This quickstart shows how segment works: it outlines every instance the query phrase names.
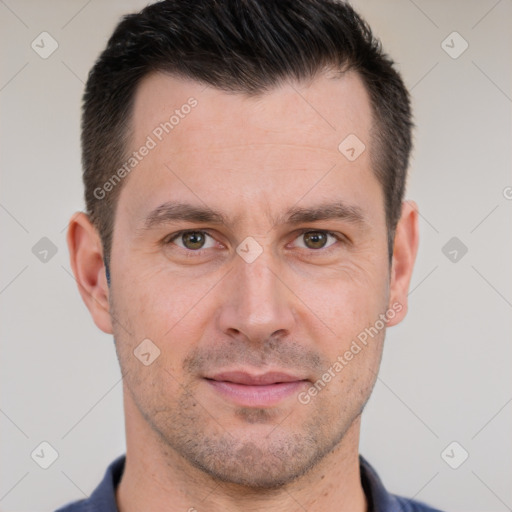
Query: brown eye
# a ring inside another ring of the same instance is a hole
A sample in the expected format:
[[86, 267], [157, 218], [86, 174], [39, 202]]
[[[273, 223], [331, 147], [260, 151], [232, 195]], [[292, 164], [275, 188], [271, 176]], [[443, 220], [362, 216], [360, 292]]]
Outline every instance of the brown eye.
[[[177, 245], [180, 247], [193, 251], [197, 251], [203, 249], [210, 248], [213, 244], [213, 240], [211, 236], [206, 233], [202, 231], [189, 231], [185, 232], [179, 233], [171, 238], [169, 242]], [[210, 242], [209, 246], [207, 246], [208, 242], [208, 238], [212, 239]]]
[[340, 241], [340, 237], [333, 233], [320, 230], [315, 231], [305, 231], [301, 233], [295, 241], [295, 245], [303, 249], [309, 249], [316, 250], [327, 249], [338, 241]]
[[308, 232], [303, 234], [304, 242], [306, 246], [311, 249], [321, 249], [327, 244], [328, 234], [324, 232], [317, 232], [311, 231], [313, 232]]
[[205, 242], [205, 238], [204, 233], [198, 232], [190, 232], [182, 234], [183, 245], [188, 249], [194, 250], [201, 249]]

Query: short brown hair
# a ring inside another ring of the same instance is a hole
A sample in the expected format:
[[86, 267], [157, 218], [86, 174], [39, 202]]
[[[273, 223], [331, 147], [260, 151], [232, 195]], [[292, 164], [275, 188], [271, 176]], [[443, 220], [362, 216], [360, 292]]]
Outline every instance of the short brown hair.
[[125, 16], [117, 26], [107, 45], [89, 74], [83, 99], [82, 140], [83, 177], [87, 212], [101, 235], [106, 263], [109, 259], [116, 207], [122, 184], [112, 187], [108, 194], [97, 194], [127, 158], [130, 132], [130, 122], [134, 96], [139, 81], [151, 72], [160, 71], [195, 80], [222, 90], [251, 94], [261, 93], [286, 80], [308, 80], [324, 69], [355, 70], [363, 80], [371, 100], [373, 118], [371, 158], [373, 169], [384, 191], [390, 257], [392, 253], [394, 232], [400, 216], [411, 146], [412, 123], [409, 95], [399, 74], [366, 23], [347, 3], [336, 0], [191, 0], [164, 0], [144, 8], [141, 12]]

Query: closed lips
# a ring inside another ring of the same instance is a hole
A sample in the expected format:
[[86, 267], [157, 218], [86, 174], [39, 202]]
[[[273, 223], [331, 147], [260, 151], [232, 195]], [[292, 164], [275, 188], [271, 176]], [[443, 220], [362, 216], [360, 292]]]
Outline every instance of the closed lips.
[[212, 380], [220, 382], [227, 382], [250, 386], [263, 386], [283, 383], [296, 382], [306, 380], [308, 380], [300, 376], [295, 376], [280, 372], [270, 372], [259, 375], [250, 374], [245, 372], [237, 371], [233, 371], [229, 372], [223, 372], [209, 377], [205, 377], [209, 380]]

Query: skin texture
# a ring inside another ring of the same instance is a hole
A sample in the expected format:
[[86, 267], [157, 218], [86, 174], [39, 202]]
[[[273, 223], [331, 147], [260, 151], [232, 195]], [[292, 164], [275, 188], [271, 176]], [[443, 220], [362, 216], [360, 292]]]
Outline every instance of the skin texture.
[[[400, 322], [406, 314], [408, 288], [418, 243], [417, 211], [414, 203], [405, 203], [395, 238], [393, 261], [389, 263], [383, 194], [370, 166], [372, 116], [368, 97], [360, 78], [351, 71], [338, 79], [322, 74], [309, 84], [287, 83], [256, 97], [222, 92], [194, 82], [160, 74], [148, 75], [138, 88], [134, 105], [130, 151], [138, 149], [161, 123], [192, 96], [198, 103], [140, 162], [123, 181], [116, 213], [111, 259], [111, 288], [106, 283], [101, 240], [85, 214], [73, 216], [68, 234], [71, 262], [82, 296], [98, 328], [113, 334], [122, 371], [127, 441], [127, 463], [116, 496], [120, 511], [153, 510], [315, 510], [363, 512], [367, 507], [359, 476], [358, 449], [361, 413], [375, 383], [386, 329], [382, 328], [337, 372], [332, 367], [365, 329], [371, 327], [390, 309], [395, 310], [387, 326]], [[242, 406], [217, 391], [205, 377], [235, 369], [258, 375], [271, 371], [283, 371], [303, 381], [290, 395], [270, 406]], [[161, 219], [148, 228], [147, 218], [153, 210], [173, 200], [220, 212], [225, 218], [222, 223]], [[286, 224], [287, 209], [320, 207], [328, 203], [344, 204], [362, 218], [338, 218]], [[349, 134], [356, 134], [367, 149], [352, 163], [337, 148]], [[143, 339], [151, 339], [161, 354], [147, 367], [133, 353]], [[250, 236], [263, 252], [248, 264], [235, 250]], [[186, 239], [171, 237], [182, 230], [199, 230], [208, 235], [200, 252]], [[331, 379], [305, 404], [298, 399], [331, 368]], [[333, 232], [317, 246], [303, 233]]]

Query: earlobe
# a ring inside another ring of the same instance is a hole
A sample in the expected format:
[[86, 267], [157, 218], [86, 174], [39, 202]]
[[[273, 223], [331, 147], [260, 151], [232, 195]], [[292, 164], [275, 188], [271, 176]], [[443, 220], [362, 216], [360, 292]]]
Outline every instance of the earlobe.
[[402, 213], [396, 229], [393, 252], [391, 275], [389, 307], [395, 309], [400, 305], [401, 307], [400, 312], [393, 319], [388, 322], [388, 326], [396, 325], [406, 316], [408, 304], [408, 297], [409, 287], [417, 252], [419, 241], [418, 212], [417, 205], [412, 201], [405, 201], [402, 205]]
[[79, 212], [73, 216], [69, 224], [67, 235], [67, 242], [70, 255], [70, 263], [82, 298], [90, 312], [96, 325], [104, 332], [111, 334], [112, 330], [109, 308], [109, 290], [106, 277], [101, 239], [97, 231], [85, 213]]

